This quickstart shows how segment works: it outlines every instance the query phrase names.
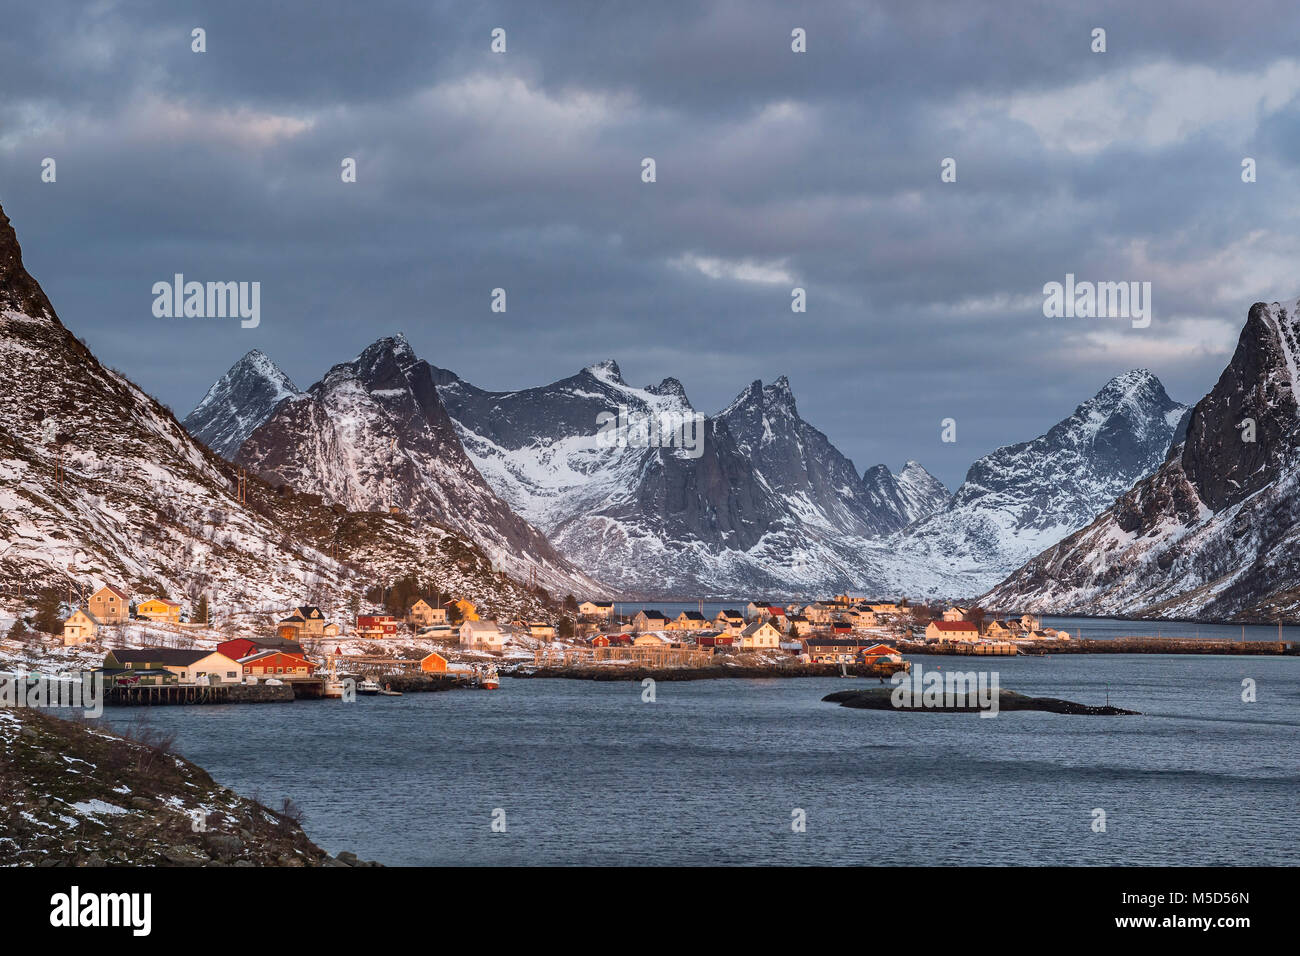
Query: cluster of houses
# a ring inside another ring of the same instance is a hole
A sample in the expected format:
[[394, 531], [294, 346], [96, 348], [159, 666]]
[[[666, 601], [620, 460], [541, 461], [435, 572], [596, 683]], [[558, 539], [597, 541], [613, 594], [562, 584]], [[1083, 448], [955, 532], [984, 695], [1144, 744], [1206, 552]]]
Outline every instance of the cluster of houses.
[[1000, 619], [990, 616], [981, 608], [954, 605], [943, 611], [941, 618], [930, 621], [925, 627], [925, 640], [931, 643], [961, 643], [1057, 640], [1070, 640], [1068, 632], [1042, 626], [1041, 618], [1028, 614]]
[[617, 617], [612, 603], [582, 602], [578, 611], [586, 620], [618, 625], [592, 636], [588, 642], [595, 647], [627, 646], [632, 647], [698, 647], [716, 651], [765, 652], [788, 652], [814, 664], [901, 659], [898, 650], [865, 633], [885, 626], [907, 611], [906, 604], [872, 602], [842, 594], [829, 600], [800, 605], [771, 600], [752, 600], [742, 609], [723, 609], [711, 618], [700, 611], [683, 611], [672, 617], [656, 609], [641, 609], [630, 617]]
[[899, 655], [897, 650], [881, 641], [882, 631], [893, 632], [900, 640], [913, 640], [913, 630], [924, 626], [924, 640], [930, 643], [1007, 643], [1015, 641], [1068, 639], [1068, 634], [1044, 627], [1033, 615], [987, 620], [988, 614], [978, 607], [951, 606], [931, 621], [932, 610], [911, 608], [906, 601], [877, 601], [841, 593], [831, 598], [801, 605], [755, 599], [742, 610], [725, 609], [710, 618], [699, 611], [683, 611], [673, 617], [654, 609], [641, 609], [630, 617], [617, 615], [613, 604], [587, 601], [578, 606], [582, 618], [605, 625], [589, 642], [592, 646], [684, 646], [741, 651], [787, 651], [815, 664], [871, 660]]
[[85, 607], [76, 608], [63, 623], [62, 630], [63, 644], [67, 646], [82, 644], [96, 640], [100, 627], [125, 623], [130, 617], [147, 620], [168, 623], [180, 623], [183, 615], [183, 605], [158, 597], [150, 597], [132, 606], [132, 601], [128, 594], [114, 585], [104, 585], [91, 595]]
[[214, 650], [158, 648], [115, 649], [108, 651], [100, 672], [108, 685], [215, 685], [244, 683], [276, 679], [280, 681], [311, 677], [319, 665], [309, 660], [296, 642], [277, 637], [262, 638], [237, 638], [219, 643]]

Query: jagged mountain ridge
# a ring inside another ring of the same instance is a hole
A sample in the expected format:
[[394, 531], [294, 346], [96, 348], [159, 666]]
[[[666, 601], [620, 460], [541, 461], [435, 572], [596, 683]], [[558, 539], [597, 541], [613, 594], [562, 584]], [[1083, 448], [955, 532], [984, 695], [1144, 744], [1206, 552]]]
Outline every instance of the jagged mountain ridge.
[[107, 368], [62, 324], [39, 286], [23, 267], [20, 246], [5, 211], [0, 207], [0, 584], [7, 599], [48, 585], [117, 583], [135, 591], [186, 600], [205, 592], [224, 622], [234, 629], [263, 630], [276, 613], [306, 600], [340, 612], [348, 596], [413, 570], [431, 585], [465, 594], [485, 608], [507, 614], [539, 613], [542, 604], [521, 586], [493, 574], [488, 559], [463, 537], [431, 524], [416, 529], [408, 519], [330, 508], [313, 496], [276, 491], [254, 477], [248, 484], [248, 504], [237, 501], [235, 467], [193, 439], [165, 408], [122, 375]]
[[[750, 384], [720, 413], [704, 420], [698, 459], [685, 448], [599, 442], [598, 416], [615, 411], [680, 419], [697, 414], [676, 378], [638, 389], [625, 383], [616, 362], [602, 361], [549, 385], [507, 392], [490, 392], [415, 357], [405, 340], [385, 339], [333, 371], [307, 394], [282, 400], [275, 413], [281, 436], [248, 442], [240, 458], [271, 479], [305, 487], [354, 507], [379, 507], [391, 500], [409, 508], [441, 455], [464, 449], [459, 474], [478, 473], [508, 508], [545, 534], [563, 557], [626, 593], [667, 597], [685, 594], [803, 594], [842, 588], [928, 596], [977, 594], [1047, 545], [1082, 526], [1161, 460], [1186, 416], [1186, 408], [1170, 399], [1155, 375], [1140, 369], [1118, 376], [1041, 437], [997, 450], [973, 464], [956, 496], [913, 461], [896, 475], [878, 464], [860, 475], [825, 436], [801, 418], [788, 380]], [[404, 463], [390, 462], [382, 445], [396, 434], [383, 420], [418, 421], [432, 386], [447, 418], [435, 414], [437, 439], [421, 442], [426, 452]], [[398, 405], [378, 418], [357, 410], [396, 399]], [[391, 354], [390, 369], [378, 376], [377, 356]], [[455, 505], [445, 497], [424, 513]], [[339, 437], [338, 422], [351, 422], [349, 435]]]
[[[1300, 443], [1298, 436], [1300, 372], [1300, 302], [1288, 307], [1260, 302], [1251, 306], [1233, 356], [1213, 388], [1190, 412], [1185, 437], [1156, 472], [1136, 484], [1090, 524], [1032, 559], [991, 590], [985, 599], [1000, 606], [1023, 606], [1032, 610], [1172, 618], [1266, 620], [1292, 615], [1300, 608]], [[1253, 424], [1254, 441], [1248, 441], [1247, 419]]]
[[752, 384], [718, 415], [701, 419], [703, 442], [697, 458], [683, 448], [602, 446], [597, 437], [598, 415], [623, 408], [630, 417], [655, 415], [670, 421], [697, 414], [679, 381], [671, 378], [640, 389], [625, 383], [616, 362], [605, 360], [550, 385], [509, 392], [484, 391], [443, 369], [437, 376], [440, 392], [466, 449], [487, 479], [509, 503], [547, 533], [562, 553], [630, 591], [662, 596], [705, 593], [733, 596], [758, 590], [778, 594], [873, 586], [877, 575], [862, 541], [912, 521], [943, 487], [916, 464], [903, 485], [890, 473], [888, 481], [869, 486], [823, 434], [800, 419], [787, 379]]
[[986, 590], [1033, 555], [1088, 523], [1137, 480], [1158, 468], [1187, 418], [1187, 408], [1169, 397], [1156, 375], [1143, 368], [1117, 375], [1067, 417], [1035, 439], [999, 448], [972, 464], [963, 483], [943, 508], [892, 536], [888, 545], [902, 567], [933, 569], [939, 594], [974, 595]]
[[820, 523], [827, 533], [837, 532], [858, 537], [875, 537], [902, 527], [930, 512], [923, 509], [947, 499], [946, 489], [940, 497], [935, 486], [943, 487], [917, 463], [910, 462], [909, 484], [905, 486], [886, 466], [878, 464], [859, 477], [852, 462], [839, 452], [824, 434], [802, 419], [787, 378], [781, 375], [771, 386], [756, 380], [718, 415], [735, 437], [740, 451], [751, 459], [765, 483], [801, 513]]
[[577, 593], [599, 593], [601, 586], [568, 563], [539, 531], [517, 515], [487, 484], [465, 452], [435, 386], [432, 366], [416, 357], [403, 335], [379, 339], [353, 360], [336, 365], [306, 392], [283, 399], [239, 447], [234, 460], [274, 484], [285, 483], [355, 510], [386, 511], [393, 506], [420, 519], [434, 521], [464, 533], [488, 552], [499, 567], [519, 576], [533, 574], [548, 588]]

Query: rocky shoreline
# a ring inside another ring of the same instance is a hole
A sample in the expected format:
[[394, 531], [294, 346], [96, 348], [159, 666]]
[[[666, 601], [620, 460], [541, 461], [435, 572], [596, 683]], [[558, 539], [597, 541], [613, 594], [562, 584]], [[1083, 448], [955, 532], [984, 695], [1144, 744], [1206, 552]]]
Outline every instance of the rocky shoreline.
[[297, 808], [286, 800], [278, 811], [220, 785], [199, 767], [171, 752], [171, 740], [145, 723], [118, 736], [87, 721], [69, 721], [26, 708], [0, 711], [0, 866], [378, 866], [345, 852], [332, 856], [305, 836]]
[[[823, 702], [837, 703], [841, 706], [856, 709], [914, 712], [947, 713], [978, 713], [982, 709], [977, 706], [895, 706], [892, 699], [892, 688], [868, 688], [831, 693], [822, 698]], [[1137, 712], [1112, 706], [1093, 706], [1056, 698], [1031, 697], [1007, 690], [1000, 690], [998, 698], [998, 711], [1041, 711], [1062, 714], [1104, 716], [1141, 715]]]

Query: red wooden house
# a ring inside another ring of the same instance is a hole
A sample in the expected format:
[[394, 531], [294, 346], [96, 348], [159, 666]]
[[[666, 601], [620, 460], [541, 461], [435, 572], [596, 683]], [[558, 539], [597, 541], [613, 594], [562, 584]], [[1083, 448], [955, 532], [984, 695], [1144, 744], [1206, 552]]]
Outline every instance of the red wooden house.
[[317, 665], [300, 656], [273, 650], [265, 650], [239, 660], [245, 676], [268, 677], [310, 677]]
[[359, 637], [374, 639], [392, 638], [397, 636], [398, 624], [396, 618], [390, 615], [363, 615], [356, 618], [356, 632]]

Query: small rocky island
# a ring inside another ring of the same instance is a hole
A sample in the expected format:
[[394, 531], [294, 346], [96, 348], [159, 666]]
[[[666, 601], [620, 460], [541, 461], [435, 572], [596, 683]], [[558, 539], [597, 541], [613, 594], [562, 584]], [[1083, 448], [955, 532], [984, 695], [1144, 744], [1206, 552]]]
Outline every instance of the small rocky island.
[[[891, 688], [868, 688], [836, 692], [821, 698], [825, 702], [838, 703], [842, 706], [857, 709], [944, 713], [978, 713], [981, 708], [966, 704], [959, 706], [945, 706], [941, 703], [937, 706], [894, 706]], [[1007, 690], [1000, 690], [998, 697], [998, 711], [1041, 711], [1064, 714], [1109, 716], [1136, 715], [1141, 713], [1112, 706], [1092, 706], [1055, 698], [1031, 697]]]

